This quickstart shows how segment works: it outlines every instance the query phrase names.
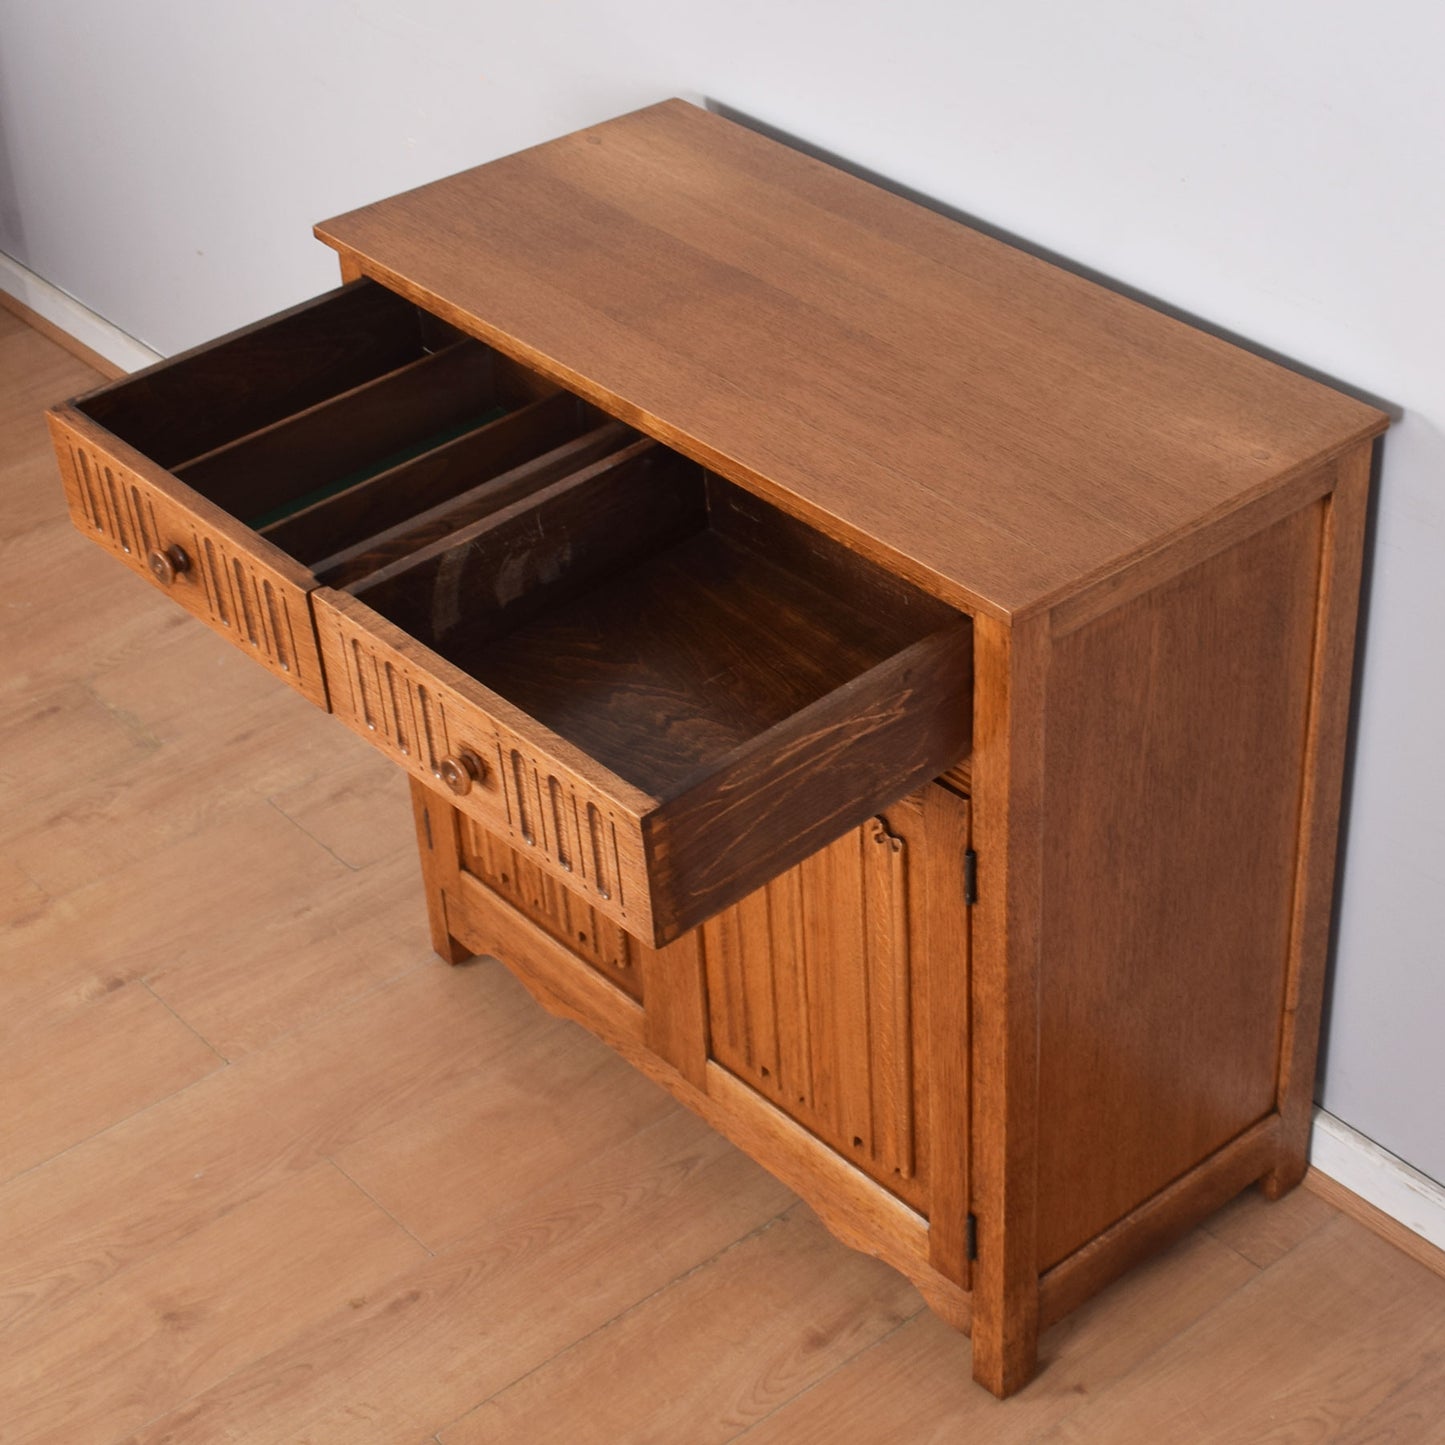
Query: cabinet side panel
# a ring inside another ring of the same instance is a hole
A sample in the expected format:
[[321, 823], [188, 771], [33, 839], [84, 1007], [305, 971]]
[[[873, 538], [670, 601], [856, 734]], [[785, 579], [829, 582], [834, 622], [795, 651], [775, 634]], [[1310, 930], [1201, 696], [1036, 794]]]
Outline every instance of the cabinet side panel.
[[1048, 684], [1044, 837], [1045, 910], [1039, 998], [1039, 1267], [1049, 1267], [1274, 1109], [1291, 917], [1324, 505], [1317, 502], [1055, 642]]

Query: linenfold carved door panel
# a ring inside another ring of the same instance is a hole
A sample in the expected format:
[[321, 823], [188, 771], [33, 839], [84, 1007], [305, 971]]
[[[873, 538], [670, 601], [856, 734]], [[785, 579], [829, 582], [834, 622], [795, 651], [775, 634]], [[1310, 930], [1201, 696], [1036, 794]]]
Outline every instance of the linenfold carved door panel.
[[633, 998], [642, 1001], [642, 980], [637, 957], [641, 945], [617, 924], [590, 906], [586, 899], [559, 883], [524, 855], [465, 817], [461, 829], [464, 868], [540, 926], [543, 930]]
[[[935, 784], [889, 808], [707, 923], [701, 929], [707, 983], [712, 1057], [898, 1196], [927, 1214], [930, 1162], [928, 1096], [923, 1035], [928, 1026], [930, 887], [946, 870], [927, 867], [927, 851], [966, 836], [967, 801]], [[954, 827], [940, 828], [940, 815], [959, 814]]]

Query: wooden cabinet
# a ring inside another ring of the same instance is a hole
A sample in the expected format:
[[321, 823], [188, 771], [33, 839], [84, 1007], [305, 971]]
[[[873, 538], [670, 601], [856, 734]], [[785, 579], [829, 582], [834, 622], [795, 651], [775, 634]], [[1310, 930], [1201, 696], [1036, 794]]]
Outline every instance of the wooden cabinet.
[[434, 946], [447, 957], [494, 952], [549, 1006], [580, 1019], [803, 1194], [839, 1236], [906, 1271], [941, 1315], [973, 1332], [976, 1377], [1002, 1395], [1030, 1377], [1039, 1330], [1254, 1180], [1278, 1194], [1302, 1176], [1320, 1012], [1370, 449], [1386, 418], [1367, 406], [682, 103], [672, 101], [376, 204], [317, 228], [342, 259], [343, 289], [53, 411], [57, 451], [76, 526], [396, 761], [411, 776]]

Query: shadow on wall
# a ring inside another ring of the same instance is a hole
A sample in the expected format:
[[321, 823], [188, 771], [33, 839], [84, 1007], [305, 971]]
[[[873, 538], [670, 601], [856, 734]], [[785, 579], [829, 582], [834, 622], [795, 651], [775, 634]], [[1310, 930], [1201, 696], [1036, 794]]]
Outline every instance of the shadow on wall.
[[760, 120], [708, 95], [702, 101], [709, 111], [930, 210], [1171, 317], [1386, 412], [1396, 422], [1404, 415], [1402, 406], [1260, 344], [1056, 252], [1021, 237], [968, 212], [898, 182]]
[[20, 204], [6, 138], [6, 126], [3, 111], [0, 111], [0, 250], [20, 262], [25, 263], [26, 247]]

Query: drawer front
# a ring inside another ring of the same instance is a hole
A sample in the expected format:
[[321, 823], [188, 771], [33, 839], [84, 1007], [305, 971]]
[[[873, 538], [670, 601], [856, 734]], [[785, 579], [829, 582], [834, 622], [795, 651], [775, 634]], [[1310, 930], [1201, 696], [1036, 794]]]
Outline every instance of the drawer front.
[[306, 593], [312, 584], [310, 573], [72, 408], [59, 407], [49, 417], [72, 522], [83, 533], [319, 706], [327, 706], [320, 656]]
[[[640, 815], [652, 801], [640, 794], [621, 801], [581, 775], [587, 759], [572, 767], [556, 754], [566, 746], [544, 749], [498, 715], [510, 709], [436, 655], [423, 653], [410, 638], [349, 596], [323, 587], [311, 597], [335, 715], [419, 780], [448, 798], [458, 809], [624, 929], [645, 938], [654, 933]], [[475, 777], [459, 777], [451, 764], [472, 761]]]

